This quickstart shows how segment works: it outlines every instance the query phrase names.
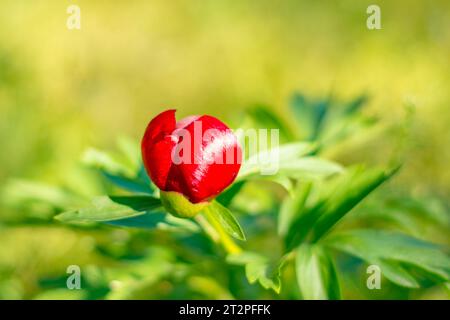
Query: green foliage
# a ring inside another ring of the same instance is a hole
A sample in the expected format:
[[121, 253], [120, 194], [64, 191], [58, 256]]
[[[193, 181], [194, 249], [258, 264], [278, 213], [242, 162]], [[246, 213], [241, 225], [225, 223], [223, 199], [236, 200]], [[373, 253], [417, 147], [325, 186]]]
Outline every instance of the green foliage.
[[293, 248], [309, 237], [310, 242], [316, 242], [325, 234], [330, 231], [333, 226], [372, 191], [383, 182], [391, 177], [395, 170], [387, 172], [381, 169], [371, 169], [367, 170], [362, 167], [355, 167], [340, 175], [326, 181], [322, 181], [318, 183], [300, 183], [292, 199], [288, 198], [282, 208], [279, 218], [279, 232], [285, 236], [285, 244], [288, 251]]
[[340, 288], [335, 268], [331, 257], [320, 245], [314, 244], [313, 245], [304, 243], [295, 250], [296, 255], [295, 266], [296, 268], [297, 280], [300, 292], [303, 299], [313, 300], [336, 299], [340, 299]]
[[415, 272], [428, 278], [428, 279], [440, 282], [446, 282], [450, 280], [450, 259], [447, 254], [443, 252], [441, 248], [428, 242], [422, 241], [403, 234], [383, 231], [381, 230], [353, 230], [344, 232], [337, 233], [329, 237], [325, 240], [325, 244], [329, 246], [355, 256], [371, 264], [379, 265], [384, 276], [391, 281], [401, 286], [415, 288], [419, 287], [419, 282]]
[[283, 142], [290, 141], [295, 139], [295, 133], [289, 127], [287, 123], [280, 117], [269, 108], [259, 105], [261, 106], [256, 106], [247, 110], [247, 112], [252, 122], [262, 128], [269, 129], [275, 129], [280, 130], [280, 138]]
[[334, 162], [310, 155], [316, 148], [314, 144], [301, 142], [299, 143], [287, 143], [271, 149], [262, 151], [256, 154], [251, 155], [243, 164], [237, 178], [237, 184], [242, 184], [248, 181], [269, 181], [279, 184], [289, 192], [292, 192], [292, 181], [298, 179], [307, 180], [321, 179], [343, 171], [343, 167]]
[[[330, 98], [315, 101], [297, 94], [292, 101], [295, 118], [302, 130], [294, 130], [282, 119], [269, 109], [252, 108], [248, 114], [253, 125], [271, 128], [282, 127], [282, 144], [247, 156], [234, 184], [189, 219], [169, 213], [161, 201], [161, 194], [150, 181], [140, 160], [138, 145], [130, 140], [119, 139], [118, 152], [110, 153], [91, 148], [82, 155], [82, 164], [103, 187], [104, 196], [85, 197], [63, 186], [57, 187], [33, 182], [12, 180], [2, 195], [11, 204], [34, 211], [38, 202], [50, 210], [40, 221], [54, 217], [60, 227], [65, 226], [86, 232], [96, 232], [97, 251], [101, 253], [104, 264], [86, 266], [83, 276], [86, 287], [78, 296], [60, 294], [59, 288], [50, 286], [34, 297], [41, 299], [48, 297], [125, 299], [158, 298], [262, 298], [340, 299], [345, 297], [349, 269], [342, 267], [351, 255], [366, 263], [379, 265], [384, 277], [398, 287], [416, 289], [449, 282], [450, 260], [444, 246], [438, 246], [403, 233], [373, 229], [379, 224], [384, 228], [393, 227], [417, 237], [422, 235], [421, 226], [430, 226], [435, 230], [441, 228], [444, 238], [448, 229], [448, 217], [445, 206], [429, 199], [422, 201], [393, 193], [385, 187], [368, 197], [399, 170], [399, 165], [384, 168], [379, 166], [353, 165], [345, 168], [336, 161], [325, 158], [327, 148], [364, 129], [370, 122], [361, 112], [367, 96], [361, 96], [349, 102], [338, 104]], [[266, 211], [257, 212], [249, 205], [251, 201], [268, 204]], [[276, 174], [269, 174], [275, 164]], [[163, 286], [167, 283], [171, 284], [170, 290]]]
[[271, 289], [277, 293], [280, 293], [281, 287], [281, 282], [280, 278], [281, 270], [286, 259], [281, 259], [278, 263], [274, 264], [269, 261], [265, 256], [252, 252], [242, 252], [237, 254], [232, 254], [227, 257], [227, 261], [232, 264], [245, 266], [246, 277], [250, 284], [257, 282], [266, 289]]
[[152, 194], [154, 191], [154, 187], [151, 181], [147, 175], [144, 168], [139, 159], [139, 149], [137, 145], [127, 139], [123, 138], [118, 141], [118, 145], [122, 152], [115, 154], [109, 153], [92, 148], [87, 149], [82, 156], [81, 162], [88, 167], [98, 170], [98, 172], [112, 184], [122, 189], [136, 193], [147, 193]]
[[341, 104], [333, 100], [331, 96], [327, 98], [314, 100], [306, 97], [299, 93], [297, 93], [292, 96], [290, 105], [301, 129], [302, 137], [307, 140], [319, 142], [320, 148], [325, 148], [344, 140], [351, 135], [360, 134], [361, 130], [365, 129], [376, 123], [376, 120], [361, 113], [361, 109], [365, 106], [368, 99], [367, 95], [362, 95], [348, 102]]
[[333, 186], [334, 190], [329, 194], [327, 201], [323, 198], [319, 201], [323, 204], [324, 208], [314, 227], [313, 232], [312, 241], [317, 241], [327, 232], [346, 214], [376, 188], [382, 183], [390, 178], [397, 170], [397, 168], [386, 171], [377, 169], [365, 170], [358, 168], [344, 177], [341, 181], [337, 181], [337, 185]]
[[[203, 213], [192, 219], [179, 219], [159, 210], [123, 219], [100, 222], [63, 222], [52, 219], [58, 213], [89, 207], [93, 198], [104, 195], [125, 196], [160, 195], [140, 166], [139, 140], [149, 119], [166, 107], [177, 107], [180, 118], [192, 114], [212, 114], [234, 128], [279, 128], [281, 144], [307, 143], [315, 146], [306, 156], [339, 163], [345, 169], [329, 175], [290, 172], [288, 176], [262, 176], [257, 173], [237, 182], [215, 199], [233, 213], [245, 232], [247, 242], [236, 241], [244, 251], [258, 254], [274, 265], [286, 251], [285, 240], [293, 219], [317, 200], [329, 184], [361, 162], [367, 171], [377, 164], [388, 172], [390, 159], [401, 159], [402, 171], [375, 189], [335, 223], [313, 244], [313, 231], [299, 224], [298, 233], [307, 235], [298, 245], [321, 245], [336, 266], [343, 299], [450, 299], [450, 286], [435, 277], [424, 277], [424, 272], [403, 262], [381, 260], [382, 290], [367, 290], [365, 261], [324, 244], [336, 235], [361, 229], [404, 235], [439, 245], [435, 250], [448, 255], [450, 242], [450, 191], [449, 148], [450, 96], [448, 71], [450, 4], [448, 0], [427, 1], [413, 0], [381, 1], [383, 31], [369, 31], [365, 26], [366, 1], [209, 1], [204, 5], [184, 0], [124, 1], [70, 1], [82, 4], [82, 29], [68, 32], [65, 24], [67, 1], [27, 1], [27, 11], [21, 1], [2, 1], [0, 15], [0, 236], [0, 299], [110, 299], [114, 298], [161, 299], [301, 299], [295, 277], [295, 245], [281, 273], [282, 290], [278, 294], [258, 284], [248, 285], [244, 267], [226, 263], [227, 253], [215, 229]], [[66, 290], [67, 265], [78, 264], [82, 270], [82, 290]], [[385, 276], [392, 269], [403, 276], [399, 278], [407, 287], [396, 285]], [[86, 147], [91, 145], [81, 164], [75, 162]], [[116, 151], [113, 144], [123, 132], [133, 139], [119, 139]], [[389, 254], [390, 241], [377, 249]], [[290, 95], [289, 90], [296, 87], [306, 90]]]
[[155, 191], [148, 182], [137, 179], [132, 179], [125, 176], [120, 175], [116, 174], [112, 174], [105, 171], [102, 171], [103, 176], [107, 179], [113, 184], [120, 188], [124, 189], [131, 192], [140, 193], [147, 193], [151, 194]]

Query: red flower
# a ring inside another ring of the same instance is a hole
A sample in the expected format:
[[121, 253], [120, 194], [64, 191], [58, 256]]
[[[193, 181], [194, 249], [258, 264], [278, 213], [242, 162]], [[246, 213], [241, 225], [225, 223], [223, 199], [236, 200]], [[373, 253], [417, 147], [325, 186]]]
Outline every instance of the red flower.
[[150, 177], [157, 187], [163, 191], [174, 191], [182, 194], [192, 203], [197, 203], [208, 200], [217, 195], [233, 182], [237, 175], [241, 164], [241, 149], [234, 134], [226, 125], [216, 118], [207, 115], [199, 116], [191, 116], [177, 122], [175, 118], [175, 110], [167, 110], [158, 115], [149, 123], [144, 135], [141, 146], [144, 165]]

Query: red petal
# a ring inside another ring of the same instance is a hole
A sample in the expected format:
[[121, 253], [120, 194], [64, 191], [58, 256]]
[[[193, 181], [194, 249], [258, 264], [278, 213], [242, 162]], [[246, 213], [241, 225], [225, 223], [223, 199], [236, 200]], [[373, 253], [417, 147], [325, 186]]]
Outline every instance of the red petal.
[[156, 138], [157, 140], [158, 135], [170, 135], [176, 127], [175, 109], [171, 109], [161, 113], [151, 120], [146, 129], [142, 143], [152, 143]]
[[[206, 200], [217, 195], [233, 182], [236, 177], [241, 165], [241, 150], [238, 144], [235, 136], [227, 126], [216, 118], [209, 116], [203, 116], [196, 120], [201, 123], [201, 137], [195, 137], [195, 121], [184, 128], [189, 131], [191, 135], [191, 150], [193, 154], [196, 147], [199, 153], [193, 155], [197, 162], [189, 163], [182, 163], [171, 167], [166, 183], [165, 190], [175, 191], [180, 192], [187, 196], [191, 202], [196, 203]], [[216, 129], [210, 133], [210, 139], [203, 139], [205, 132], [210, 129]], [[216, 157], [222, 159], [222, 163], [209, 163]], [[229, 163], [227, 163], [226, 154], [229, 154]]]
[[168, 110], [163, 112], [150, 121], [148, 125], [141, 143], [141, 147], [143, 162], [148, 174], [157, 187], [161, 189], [164, 189], [171, 165], [172, 167], [171, 153], [176, 144], [176, 142], [171, 135], [176, 126], [175, 110]]

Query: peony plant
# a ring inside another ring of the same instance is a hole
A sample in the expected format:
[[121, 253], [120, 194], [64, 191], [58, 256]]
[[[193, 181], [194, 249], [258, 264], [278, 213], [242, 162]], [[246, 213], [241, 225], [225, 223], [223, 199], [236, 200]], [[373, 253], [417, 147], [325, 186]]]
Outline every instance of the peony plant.
[[[450, 259], [441, 247], [401, 232], [384, 229], [341, 227], [342, 220], [351, 221], [348, 212], [364, 213], [366, 197], [396, 174], [401, 166], [395, 156], [387, 167], [356, 165], [346, 167], [324, 158], [324, 151], [352, 136], [361, 134], [376, 122], [359, 112], [367, 99], [363, 96], [337, 107], [328, 100], [313, 101], [299, 94], [294, 96], [291, 106], [299, 124], [298, 131], [293, 130], [279, 117], [268, 109], [258, 108], [250, 109], [242, 126], [255, 126], [280, 130], [281, 145], [265, 150], [260, 150], [255, 154], [244, 155], [237, 136], [220, 120], [210, 115], [192, 116], [176, 121], [175, 110], [167, 110], [155, 116], [145, 129], [140, 148], [142, 164], [137, 161], [131, 168], [105, 153], [91, 149], [84, 156], [84, 163], [95, 168], [114, 186], [115, 195], [94, 197], [90, 205], [67, 210], [55, 217], [61, 222], [80, 225], [106, 224], [115, 228], [135, 228], [145, 230], [157, 230], [166, 234], [182, 252], [189, 251], [189, 242], [176, 236], [179, 231], [186, 237], [199, 237], [214, 246], [215, 251], [204, 255], [202, 259], [207, 259], [212, 253], [211, 263], [221, 263], [214, 274], [226, 266], [243, 269], [249, 284], [259, 283], [264, 288], [286, 297], [309, 299], [342, 299], [341, 278], [346, 274], [337, 264], [339, 252], [382, 270], [383, 279], [399, 287], [413, 289], [430, 282], [444, 284], [450, 280]], [[257, 214], [250, 204], [253, 196], [245, 193], [257, 190], [266, 192], [260, 201], [270, 198], [275, 192], [283, 194], [272, 215]], [[269, 219], [270, 241], [261, 247], [254, 244], [262, 237], [255, 231], [261, 218]], [[271, 175], [261, 175], [261, 166], [276, 160], [278, 171]], [[296, 292], [291, 289], [292, 269], [297, 283]], [[127, 296], [135, 289], [134, 283], [128, 288]], [[290, 291], [283, 294], [283, 282]], [[276, 152], [277, 158], [271, 158], [272, 152]], [[265, 163], [250, 160], [265, 159]], [[383, 207], [378, 201], [377, 210]], [[270, 188], [262, 189], [266, 183]], [[390, 213], [389, 219], [396, 218]]]

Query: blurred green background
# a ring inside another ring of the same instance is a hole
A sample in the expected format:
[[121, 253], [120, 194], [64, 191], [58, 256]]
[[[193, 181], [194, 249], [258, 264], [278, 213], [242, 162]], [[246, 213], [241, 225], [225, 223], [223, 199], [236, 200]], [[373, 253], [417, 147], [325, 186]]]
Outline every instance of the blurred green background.
[[[448, 216], [450, 185], [450, 129], [450, 1], [300, 1], [296, 0], [222, 1], [161, 0], [143, 1], [22, 1], [2, 0], [0, 14], [0, 184], [3, 191], [0, 212], [0, 298], [102, 298], [115, 283], [103, 284], [97, 267], [114, 265], [118, 257], [132, 256], [159, 235], [116, 229], [97, 230], [72, 228], [48, 222], [50, 209], [43, 203], [24, 203], [20, 193], [38, 193], [64, 203], [66, 196], [47, 186], [57, 185], [84, 195], [101, 194], [105, 186], [77, 161], [88, 146], [113, 150], [118, 137], [127, 136], [138, 142], [149, 119], [166, 108], [178, 108], [178, 117], [206, 113], [222, 118], [232, 126], [237, 126], [247, 108], [259, 104], [267, 105], [289, 123], [292, 119], [287, 105], [293, 93], [299, 90], [309, 96], [318, 98], [330, 96], [336, 99], [347, 100], [364, 93], [371, 99], [363, 112], [381, 120], [369, 137], [361, 141], [357, 137], [327, 152], [327, 156], [346, 164], [357, 162], [385, 163], [393, 152], [401, 152], [405, 163], [400, 174], [391, 182], [392, 189], [431, 203], [438, 201]], [[193, 277], [190, 288], [174, 293], [178, 280], [159, 280], [145, 298], [184, 297], [230, 298], [228, 291], [210, 278]], [[65, 270], [68, 264], [78, 264], [89, 269], [89, 293], [64, 290]], [[148, 263], [158, 265], [162, 273], [175, 272], [172, 253], [158, 247], [152, 249]], [[381, 7], [382, 30], [366, 29], [366, 7], [375, 3]], [[81, 7], [81, 30], [68, 30], [66, 9], [71, 3]], [[399, 290], [390, 295], [399, 298], [446, 297], [433, 289], [409, 293]], [[449, 244], [448, 231], [439, 232], [432, 228], [416, 235], [438, 243]], [[236, 297], [271, 297], [252, 288]], [[366, 292], [350, 291], [348, 298], [373, 298]], [[25, 179], [45, 184], [41, 187], [23, 185]], [[395, 140], [405, 131], [401, 146]], [[125, 273], [129, 264], [125, 263], [119, 269]]]

